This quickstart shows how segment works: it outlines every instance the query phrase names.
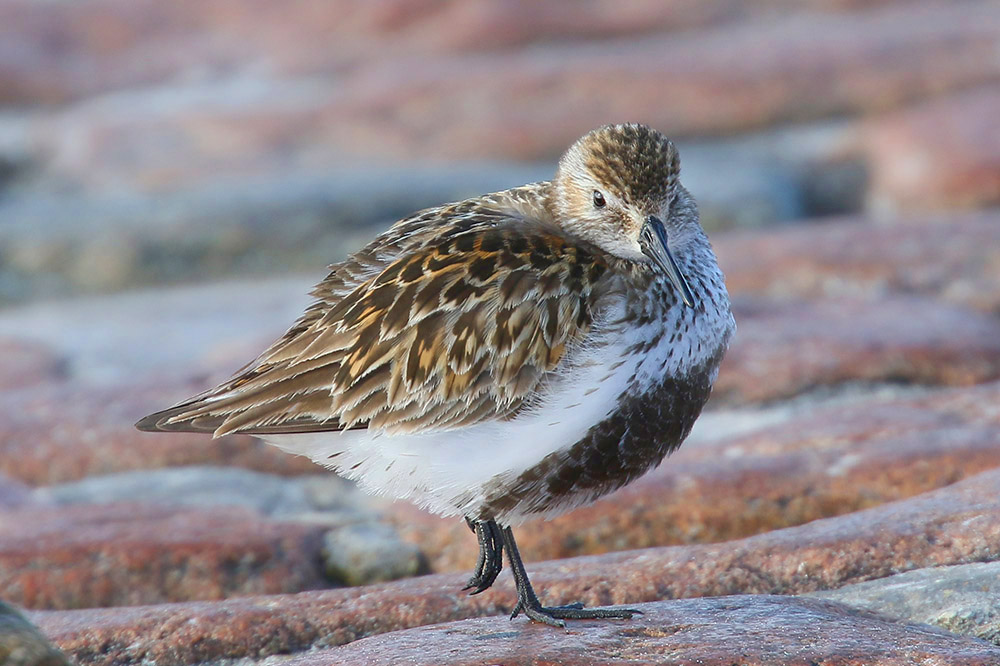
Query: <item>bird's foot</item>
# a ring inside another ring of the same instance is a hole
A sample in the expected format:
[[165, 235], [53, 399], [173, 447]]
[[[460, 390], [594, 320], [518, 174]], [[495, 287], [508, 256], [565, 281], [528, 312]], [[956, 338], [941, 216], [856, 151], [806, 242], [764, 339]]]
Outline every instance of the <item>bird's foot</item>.
[[511, 620], [522, 612], [530, 619], [534, 621], [557, 627], [565, 627], [564, 619], [630, 619], [635, 615], [641, 615], [642, 611], [634, 609], [585, 609], [582, 603], [576, 603], [562, 606], [550, 607], [544, 607], [535, 599], [533, 604], [528, 600], [520, 599], [511, 616]]
[[503, 546], [509, 559], [517, 591], [518, 601], [511, 614], [511, 620], [522, 612], [533, 621], [557, 627], [565, 627], [564, 619], [631, 619], [633, 615], [642, 614], [638, 609], [585, 609], [581, 603], [552, 607], [542, 606], [530, 583], [510, 527], [503, 528], [500, 533]]
[[463, 590], [472, 589], [471, 595], [479, 594], [490, 587], [502, 570], [502, 561], [503, 545], [501, 532], [499, 527], [493, 520], [485, 521], [474, 521], [466, 519], [471, 529], [475, 532], [480, 548], [480, 552], [475, 571]]

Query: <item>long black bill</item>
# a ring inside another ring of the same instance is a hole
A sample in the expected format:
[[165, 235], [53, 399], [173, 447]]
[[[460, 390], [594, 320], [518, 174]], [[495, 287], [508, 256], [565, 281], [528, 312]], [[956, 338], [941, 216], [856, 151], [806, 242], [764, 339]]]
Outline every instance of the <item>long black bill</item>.
[[694, 307], [694, 298], [688, 285], [669, 249], [666, 234], [662, 221], [654, 215], [648, 216], [640, 234], [640, 245], [643, 251], [652, 261], [669, 279], [680, 294], [683, 301], [688, 307]]

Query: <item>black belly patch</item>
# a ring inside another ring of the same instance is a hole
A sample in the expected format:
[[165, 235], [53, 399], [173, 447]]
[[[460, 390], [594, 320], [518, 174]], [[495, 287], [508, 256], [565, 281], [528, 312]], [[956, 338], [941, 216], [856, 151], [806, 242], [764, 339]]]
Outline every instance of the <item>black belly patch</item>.
[[[541, 513], [570, 504], [581, 504], [618, 489], [657, 465], [684, 441], [711, 393], [711, 374], [708, 370], [680, 378], [666, 378], [656, 387], [639, 396], [626, 398], [615, 412], [589, 430], [584, 437], [570, 448], [551, 453], [534, 466], [513, 479], [496, 479], [492, 487], [486, 487], [486, 499], [475, 519], [484, 520], [510, 513]], [[718, 364], [710, 363], [705, 366], [713, 369]]]

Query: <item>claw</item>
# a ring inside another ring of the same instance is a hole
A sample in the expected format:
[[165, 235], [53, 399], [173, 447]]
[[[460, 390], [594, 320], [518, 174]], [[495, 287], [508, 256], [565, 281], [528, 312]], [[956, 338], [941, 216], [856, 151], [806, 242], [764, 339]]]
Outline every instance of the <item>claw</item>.
[[507, 552], [518, 593], [518, 600], [511, 614], [512, 620], [522, 612], [533, 621], [556, 627], [565, 628], [565, 619], [629, 619], [642, 612], [634, 609], [585, 609], [583, 603], [576, 603], [554, 607], [545, 607], [541, 605], [528, 579], [510, 527], [505, 527], [502, 531], [503, 547]]

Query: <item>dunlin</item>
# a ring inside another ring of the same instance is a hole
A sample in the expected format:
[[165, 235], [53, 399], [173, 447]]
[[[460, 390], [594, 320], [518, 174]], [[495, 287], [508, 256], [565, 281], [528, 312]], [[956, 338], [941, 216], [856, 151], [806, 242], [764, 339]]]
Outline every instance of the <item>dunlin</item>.
[[694, 201], [679, 182], [679, 153], [661, 133], [640, 124], [602, 126], [576, 141], [561, 158], [554, 179], [425, 210], [406, 217], [332, 270], [313, 292], [316, 300], [288, 332], [232, 379], [187, 401], [138, 421], [141, 430], [255, 434], [286, 451], [305, 455], [373, 492], [411, 501], [442, 515], [463, 517], [479, 538], [479, 562], [467, 588], [479, 593], [495, 582], [506, 550], [519, 595], [511, 617], [523, 612], [534, 621], [563, 626], [563, 619], [632, 617], [634, 610], [541, 606], [528, 579], [510, 527], [532, 518], [554, 516], [618, 489], [657, 465], [686, 438], [706, 401], [735, 327], [722, 274], [701, 226]]

